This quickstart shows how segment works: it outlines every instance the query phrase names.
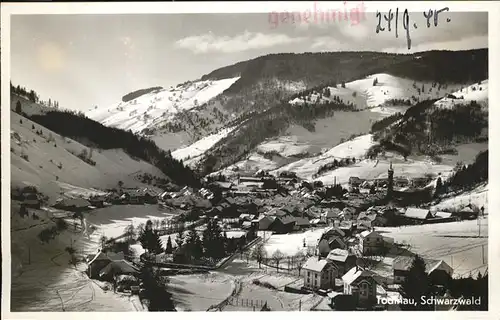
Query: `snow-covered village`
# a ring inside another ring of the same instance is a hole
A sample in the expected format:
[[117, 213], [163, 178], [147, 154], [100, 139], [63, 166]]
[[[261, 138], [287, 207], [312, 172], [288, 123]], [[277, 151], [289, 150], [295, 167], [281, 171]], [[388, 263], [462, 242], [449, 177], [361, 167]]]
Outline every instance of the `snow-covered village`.
[[[12, 17], [12, 79], [10, 85], [10, 111], [1, 110], [10, 118], [10, 242], [11, 285], [10, 306], [12, 311], [182, 311], [397, 311], [434, 310], [439, 311], [488, 310], [488, 48], [420, 51], [400, 55], [375, 48], [310, 52], [299, 45], [294, 53], [272, 53], [266, 49], [231, 58], [232, 50], [223, 51], [217, 63], [199, 62], [199, 55], [209, 55], [210, 44], [191, 55], [185, 52], [193, 42], [178, 40], [172, 51], [181, 50], [178, 64], [193, 64], [183, 75], [126, 82], [128, 78], [99, 82], [99, 88], [85, 87], [87, 100], [70, 94], [79, 87], [77, 79], [57, 90], [23, 74], [30, 70], [17, 65], [13, 55], [38, 42], [27, 39], [24, 33], [51, 34], [57, 27], [59, 39], [47, 51], [52, 55], [65, 53], [67, 59], [84, 59], [63, 43], [69, 38], [75, 50], [90, 31], [75, 27], [62, 32], [62, 24], [84, 22], [91, 18], [79, 17], [63, 20], [43, 16], [36, 19], [26, 16]], [[91, 46], [106, 58], [105, 50], [129, 50], [133, 60], [146, 42], [131, 37], [118, 48]], [[161, 23], [128, 17], [131, 26]], [[481, 13], [463, 13], [480, 20], [489, 20]], [[46, 71], [46, 77], [64, 81], [58, 74]], [[103, 23], [111, 17], [94, 17], [93, 23]], [[142, 75], [139, 59], [131, 70]], [[114, 31], [105, 31], [101, 37], [114, 37]], [[152, 61], [149, 50], [141, 61]], [[107, 89], [108, 95], [93, 94]], [[157, 86], [140, 85], [153, 81]]]

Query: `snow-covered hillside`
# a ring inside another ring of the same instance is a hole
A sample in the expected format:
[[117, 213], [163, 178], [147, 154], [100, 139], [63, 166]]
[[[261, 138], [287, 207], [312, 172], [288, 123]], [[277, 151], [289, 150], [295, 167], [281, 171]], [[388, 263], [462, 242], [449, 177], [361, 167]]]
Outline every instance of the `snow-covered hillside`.
[[[11, 111], [11, 177], [13, 186], [35, 185], [45, 194], [52, 198], [59, 196], [61, 192], [71, 192], [71, 190], [90, 191], [94, 188], [111, 188], [117, 186], [118, 181], [123, 181], [125, 185], [142, 186], [139, 182], [134, 179], [135, 174], [148, 173], [156, 177], [167, 178], [160, 170], [150, 164], [140, 160], [133, 159], [122, 150], [91, 150], [87, 147], [71, 139], [61, 136]], [[84, 152], [95, 162], [95, 166], [86, 163], [77, 156]]]
[[473, 84], [460, 89], [452, 93], [448, 96], [436, 101], [435, 106], [442, 108], [451, 108], [456, 105], [462, 104], [466, 104], [472, 101], [476, 101], [480, 106], [487, 108], [488, 106], [488, 80], [485, 80], [478, 83]]
[[447, 198], [446, 198], [439, 203], [433, 206], [432, 209], [439, 210], [446, 210], [450, 211], [457, 210], [461, 209], [470, 204], [480, 209], [484, 205], [486, 215], [488, 212], [488, 184], [484, 184], [479, 186], [473, 190], [465, 192], [461, 194]]
[[188, 146], [178, 149], [172, 153], [172, 157], [178, 160], [182, 160], [186, 164], [192, 166], [196, 165], [197, 162], [204, 153], [219, 141], [225, 137], [235, 129], [235, 126], [230, 128], [225, 128], [215, 133], [205, 137], [199, 140]]
[[275, 153], [279, 154], [284, 157], [299, 155], [304, 153], [308, 151], [309, 145], [299, 142], [297, 136], [283, 136], [267, 141], [261, 144], [256, 148], [258, 152], [265, 153]]
[[86, 115], [90, 118], [107, 126], [114, 127], [138, 133], [147, 128], [154, 128], [172, 119], [174, 115], [180, 112], [190, 110], [205, 103], [221, 93], [237, 81], [239, 77], [213, 81], [197, 81], [188, 83], [169, 90], [164, 89], [151, 92], [127, 102], [121, 102], [110, 107], [99, 108], [88, 111]]
[[304, 159], [294, 162], [279, 169], [279, 171], [291, 171], [296, 172], [298, 177], [305, 179], [312, 179], [313, 175], [318, 172], [319, 168], [327, 164], [332, 162], [336, 159], [338, 160], [346, 158], [354, 158], [358, 159], [363, 158], [368, 149], [374, 144], [371, 134], [367, 134], [338, 145], [324, 153], [316, 157]]
[[[362, 109], [379, 106], [392, 99], [402, 100], [408, 100], [413, 103], [427, 99], [438, 99], [461, 88], [464, 85], [456, 84], [446, 84], [440, 85], [436, 83], [416, 81], [399, 77], [393, 76], [389, 74], [380, 73], [369, 76], [364, 79], [356, 80], [345, 84], [345, 89], [339, 84], [335, 87], [327, 87], [320, 90], [321, 92], [312, 93], [306, 97], [296, 98], [290, 101], [291, 104], [302, 104], [305, 100], [309, 103], [321, 103], [333, 101], [334, 96], [338, 96], [345, 103], [353, 103], [358, 109]], [[325, 97], [324, 90], [328, 89], [330, 94]]]

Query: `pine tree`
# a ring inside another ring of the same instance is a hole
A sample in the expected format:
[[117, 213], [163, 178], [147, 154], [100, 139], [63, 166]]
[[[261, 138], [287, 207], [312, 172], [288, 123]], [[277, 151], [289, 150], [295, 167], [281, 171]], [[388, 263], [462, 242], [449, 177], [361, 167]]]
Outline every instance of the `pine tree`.
[[16, 103], [15, 112], [19, 114], [23, 113], [22, 112], [22, 106], [20, 101], [18, 100]]
[[345, 82], [343, 80], [341, 86], [343, 87], [341, 88], [346, 88]]
[[401, 293], [403, 298], [410, 299], [415, 303], [413, 304], [400, 305], [403, 310], [431, 310], [435, 307], [431, 305], [425, 305], [421, 304], [421, 297], [429, 296], [431, 290], [430, 281], [428, 276], [426, 272], [426, 267], [425, 262], [420, 256], [416, 255], [401, 287]]
[[442, 193], [443, 185], [441, 178], [442, 177], [438, 177], [437, 182], [436, 180], [436, 185], [435, 190], [434, 197], [437, 197]]
[[184, 232], [185, 230], [184, 225], [182, 222], [179, 227], [178, 232], [176, 239], [177, 247], [178, 248], [182, 247], [184, 244]]
[[163, 252], [162, 244], [158, 231], [154, 230], [156, 231], [152, 231], [150, 237], [151, 237], [150, 244], [150, 252], [157, 254], [159, 254]]
[[378, 80], [376, 77], [373, 82], [373, 86], [376, 86], [378, 84]]
[[171, 237], [169, 235], [167, 242], [165, 253], [168, 254], [172, 254], [173, 252]]

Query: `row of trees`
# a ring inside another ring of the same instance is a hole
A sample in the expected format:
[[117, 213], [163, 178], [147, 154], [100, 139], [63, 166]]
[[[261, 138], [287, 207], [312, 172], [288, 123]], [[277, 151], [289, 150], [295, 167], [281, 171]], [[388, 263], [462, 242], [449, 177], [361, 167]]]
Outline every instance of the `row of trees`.
[[[11, 93], [21, 96], [25, 97], [25, 98], [34, 103], [39, 103], [47, 106], [50, 107], [58, 108], [59, 106], [59, 102], [54, 100], [53, 102], [51, 98], [48, 99], [48, 101], [44, 101], [40, 100], [39, 94], [34, 90], [29, 90], [24, 87], [19, 86], [21, 85], [14, 86], [11, 81], [10, 83], [10, 87]], [[21, 105], [19, 101], [18, 104], [16, 103], [16, 113], [21, 113]], [[19, 112], [18, 110], [18, 106], [19, 104]]]

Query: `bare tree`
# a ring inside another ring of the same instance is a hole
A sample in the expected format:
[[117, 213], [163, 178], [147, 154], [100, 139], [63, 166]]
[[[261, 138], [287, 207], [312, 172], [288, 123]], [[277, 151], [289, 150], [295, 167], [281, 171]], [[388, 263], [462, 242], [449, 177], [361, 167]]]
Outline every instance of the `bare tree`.
[[299, 251], [294, 257], [298, 271], [299, 275], [300, 275], [301, 270], [306, 258], [306, 257], [302, 251]]
[[136, 234], [135, 229], [133, 225], [134, 224], [131, 224], [127, 226], [124, 231], [125, 231], [125, 236], [127, 240], [128, 243], [132, 243], [134, 241]]
[[267, 256], [267, 252], [265, 251], [263, 243], [259, 243], [252, 252], [252, 258], [254, 258], [259, 264], [259, 268], [261, 268], [261, 264], [266, 257]]
[[278, 248], [272, 255], [271, 259], [276, 264], [277, 272], [279, 272], [279, 265], [281, 261], [282, 260], [286, 257], [284, 255]]

